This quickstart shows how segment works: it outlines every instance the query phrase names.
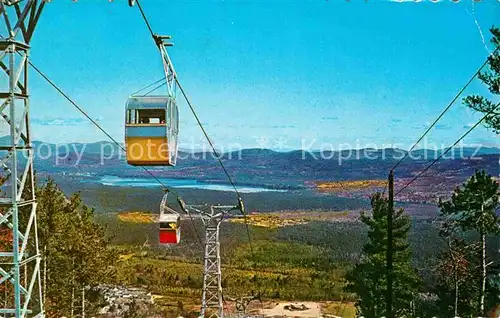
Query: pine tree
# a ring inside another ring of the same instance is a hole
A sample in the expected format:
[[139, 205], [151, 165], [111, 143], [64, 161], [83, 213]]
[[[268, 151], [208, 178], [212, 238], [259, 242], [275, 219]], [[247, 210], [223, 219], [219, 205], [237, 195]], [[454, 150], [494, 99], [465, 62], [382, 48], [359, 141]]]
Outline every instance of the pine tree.
[[108, 242], [105, 237], [104, 230], [93, 221], [93, 210], [84, 205], [77, 194], [67, 198], [51, 179], [45, 185], [37, 190], [38, 207], [37, 212], [41, 251], [44, 257], [42, 271], [46, 307], [48, 317], [60, 317], [69, 314], [79, 301], [76, 292], [87, 286], [92, 287], [105, 281], [110, 275], [110, 266], [115, 258], [113, 253], [108, 247]]
[[[378, 193], [371, 197], [372, 214], [361, 213], [361, 221], [368, 226], [368, 241], [364, 246], [362, 260], [349, 271], [346, 276], [348, 283], [346, 287], [347, 291], [355, 293], [359, 298], [356, 304], [359, 316], [374, 317], [380, 317], [385, 315], [387, 277], [386, 266], [387, 236], [387, 224], [388, 200]], [[410, 218], [404, 214], [403, 208], [393, 211], [393, 308], [395, 316], [411, 315], [411, 304], [415, 297], [420, 284], [420, 280], [415, 270], [411, 265], [411, 253], [408, 242], [408, 234], [411, 227]]]
[[[499, 109], [500, 103], [492, 101], [485, 97], [477, 95], [469, 95], [464, 100], [464, 104], [468, 107], [476, 111], [486, 114], [492, 113], [486, 117], [484, 121], [487, 127], [492, 128], [496, 134], [500, 134], [500, 111]], [[500, 94], [500, 49], [496, 49], [488, 58], [488, 65], [490, 70], [482, 72], [478, 75], [479, 79], [485, 84], [487, 85], [491, 94], [498, 95]], [[495, 47], [500, 47], [500, 29], [494, 27], [490, 30], [493, 36], [491, 40]]]
[[489, 175], [484, 171], [478, 171], [461, 187], [457, 187], [453, 193], [450, 201], [440, 201], [439, 206], [441, 210], [441, 216], [453, 221], [451, 226], [458, 228], [463, 231], [473, 231], [479, 234], [479, 254], [477, 267], [481, 269], [479, 277], [479, 296], [477, 314], [481, 315], [485, 314], [485, 302], [487, 283], [487, 273], [486, 238], [487, 234], [499, 234], [499, 218], [496, 214], [496, 210], [499, 204], [499, 184]]

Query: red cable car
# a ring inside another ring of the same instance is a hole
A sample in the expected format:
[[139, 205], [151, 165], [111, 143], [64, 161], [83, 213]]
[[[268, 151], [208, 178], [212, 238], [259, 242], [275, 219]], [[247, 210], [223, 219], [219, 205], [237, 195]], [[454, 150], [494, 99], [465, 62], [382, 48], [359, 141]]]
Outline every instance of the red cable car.
[[180, 226], [180, 214], [174, 210], [168, 207], [167, 202], [167, 198], [168, 192], [166, 192], [162, 200], [160, 205], [159, 228], [159, 244], [178, 244], [180, 241], [180, 235], [181, 231]]

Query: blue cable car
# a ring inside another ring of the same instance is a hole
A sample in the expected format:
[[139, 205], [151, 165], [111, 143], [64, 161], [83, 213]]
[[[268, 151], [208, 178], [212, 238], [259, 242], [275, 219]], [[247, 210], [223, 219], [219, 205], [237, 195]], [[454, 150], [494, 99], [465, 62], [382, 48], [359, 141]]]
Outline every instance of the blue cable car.
[[126, 103], [125, 138], [127, 163], [136, 166], [175, 166], [177, 157], [178, 121], [178, 111], [175, 98], [167, 96], [131, 96]]

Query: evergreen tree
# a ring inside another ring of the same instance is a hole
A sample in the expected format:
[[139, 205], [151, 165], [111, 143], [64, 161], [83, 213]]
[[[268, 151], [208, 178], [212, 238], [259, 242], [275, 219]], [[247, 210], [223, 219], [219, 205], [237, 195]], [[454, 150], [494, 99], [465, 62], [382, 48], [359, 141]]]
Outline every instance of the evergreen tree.
[[[372, 214], [361, 213], [361, 221], [368, 226], [368, 242], [364, 245], [362, 261], [346, 274], [347, 283], [346, 290], [357, 294], [358, 298], [356, 304], [359, 316], [374, 317], [380, 317], [385, 315], [387, 276], [386, 266], [387, 238], [387, 230], [388, 200], [378, 192], [371, 197]], [[417, 294], [420, 283], [417, 273], [411, 265], [411, 253], [408, 242], [408, 234], [411, 227], [411, 219], [405, 214], [403, 209], [393, 210], [393, 308], [395, 316], [411, 315], [411, 304]]]
[[450, 201], [440, 201], [439, 206], [441, 210], [441, 216], [445, 217], [450, 224], [449, 226], [465, 231], [472, 231], [479, 234], [478, 255], [475, 267], [480, 269], [479, 281], [477, 285], [479, 286], [479, 293], [478, 306], [475, 313], [481, 315], [485, 314], [485, 304], [487, 284], [488, 268], [486, 250], [486, 236], [489, 234], [499, 234], [499, 217], [495, 214], [499, 203], [499, 184], [489, 175], [484, 171], [478, 171], [461, 187], [457, 187], [453, 193]]
[[42, 280], [45, 292], [45, 306], [49, 317], [60, 317], [69, 314], [74, 307], [81, 301], [77, 296], [85, 286], [94, 286], [105, 281], [112, 274], [110, 265], [113, 264], [114, 254], [108, 247], [108, 242], [105, 238], [104, 230], [93, 221], [93, 210], [84, 205], [79, 196], [75, 194], [68, 198], [64, 194], [51, 179], [47, 184], [37, 190], [38, 207], [37, 212], [41, 252], [43, 253]]
[[[485, 97], [477, 95], [469, 95], [464, 100], [464, 104], [468, 107], [474, 110], [486, 114], [491, 112], [491, 114], [486, 117], [484, 121], [487, 127], [492, 128], [496, 134], [500, 134], [500, 111], [499, 109], [500, 103], [492, 101]], [[500, 94], [500, 50], [498, 49], [488, 57], [488, 62], [489, 70], [480, 73], [478, 76], [481, 81], [488, 86], [488, 88], [491, 94], [498, 95]], [[493, 36], [491, 40], [495, 47], [500, 47], [500, 29], [494, 27], [490, 30]]]

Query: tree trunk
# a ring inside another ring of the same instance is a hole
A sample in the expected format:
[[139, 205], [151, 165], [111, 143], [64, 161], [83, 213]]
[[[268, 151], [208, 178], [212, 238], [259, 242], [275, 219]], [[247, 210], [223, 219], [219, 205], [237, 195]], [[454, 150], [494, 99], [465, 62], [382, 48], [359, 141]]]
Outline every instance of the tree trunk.
[[481, 276], [482, 280], [481, 284], [480, 303], [480, 310], [479, 315], [483, 315], [484, 314], [485, 300], [486, 278], [486, 248], [485, 235], [483, 230], [481, 230], [481, 247], [482, 251], [481, 256], [481, 269], [482, 271]]
[[74, 310], [75, 292], [75, 280], [74, 263], [74, 258], [72, 264], [74, 265], [72, 266], [73, 270], [72, 274], [72, 278], [71, 285], [72, 283], [71, 296], [71, 318], [74, 318]]
[[82, 310], [81, 317], [84, 318], [85, 318], [85, 288], [86, 287], [82, 288]]
[[457, 271], [456, 266], [454, 266], [454, 270], [455, 290], [455, 294], [454, 313], [454, 317], [458, 317], [458, 308], [459, 292], [458, 275]]
[[43, 293], [42, 297], [43, 299], [43, 303], [46, 304], [47, 286], [47, 247], [48, 246], [44, 245], [43, 262]]
[[454, 287], [455, 295], [454, 293], [455, 298], [454, 307], [454, 317], [458, 317], [458, 307], [459, 293], [458, 274], [457, 261], [454, 254], [453, 245], [451, 240], [448, 240], [448, 246], [450, 251], [450, 255], [453, 265], [452, 264], [454, 283]]
[[74, 285], [72, 288], [71, 295], [71, 299], [70, 316], [72, 318], [74, 318], [74, 299], [75, 295], [74, 290]]

